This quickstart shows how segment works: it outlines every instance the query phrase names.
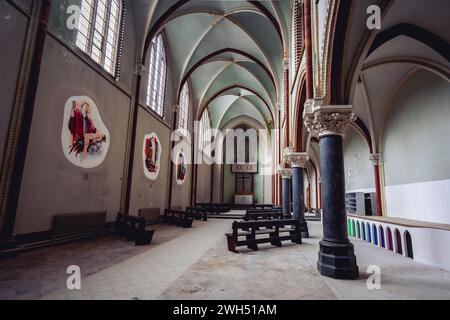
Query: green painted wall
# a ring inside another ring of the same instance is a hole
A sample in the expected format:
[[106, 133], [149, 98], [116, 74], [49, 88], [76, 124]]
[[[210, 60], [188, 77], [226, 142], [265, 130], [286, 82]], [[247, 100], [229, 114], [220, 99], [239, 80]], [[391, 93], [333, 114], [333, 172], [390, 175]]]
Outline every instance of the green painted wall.
[[224, 197], [224, 203], [234, 203], [235, 187], [235, 180], [234, 176], [231, 171], [231, 165], [225, 165], [224, 168]]

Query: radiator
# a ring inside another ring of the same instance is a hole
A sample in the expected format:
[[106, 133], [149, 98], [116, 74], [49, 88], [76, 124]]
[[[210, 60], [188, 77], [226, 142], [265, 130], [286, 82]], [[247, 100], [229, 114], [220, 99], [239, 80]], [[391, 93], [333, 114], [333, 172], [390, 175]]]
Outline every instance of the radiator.
[[52, 233], [53, 237], [62, 237], [92, 231], [96, 231], [104, 228], [106, 220], [106, 211], [98, 211], [94, 212], [73, 213], [65, 214], [58, 214], [53, 217], [53, 222]]

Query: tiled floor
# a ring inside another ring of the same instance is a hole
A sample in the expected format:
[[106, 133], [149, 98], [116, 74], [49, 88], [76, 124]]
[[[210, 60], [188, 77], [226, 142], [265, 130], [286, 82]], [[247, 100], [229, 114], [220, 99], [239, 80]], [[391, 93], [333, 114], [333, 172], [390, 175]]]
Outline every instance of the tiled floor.
[[[353, 281], [340, 281], [322, 277], [316, 271], [318, 244], [321, 234], [321, 225], [317, 222], [309, 222], [312, 238], [304, 240], [303, 245], [291, 245], [287, 243], [282, 249], [263, 245], [258, 252], [244, 250], [241, 254], [228, 253], [224, 234], [230, 227], [232, 220], [210, 220], [206, 223], [195, 221], [194, 228], [186, 230], [161, 225], [151, 246], [137, 247], [111, 236], [89, 241], [84, 241], [33, 252], [0, 263], [0, 299], [237, 299], [450, 299], [450, 272], [427, 266], [360, 241], [355, 241], [355, 249], [361, 273], [360, 279]], [[72, 264], [80, 265], [82, 272], [82, 290], [69, 291], [65, 288], [67, 276], [66, 267]], [[370, 265], [379, 265], [382, 273], [381, 290], [367, 290], [365, 269]]]
[[[78, 265], [81, 269], [82, 277], [86, 278], [108, 268], [150, 249], [155, 248], [185, 233], [183, 229], [165, 225], [154, 226], [159, 230], [155, 233], [151, 246], [135, 247], [133, 243], [125, 241], [114, 235], [110, 235], [88, 240], [75, 242], [50, 248], [33, 251], [5, 261], [0, 261], [0, 299], [36, 299], [65, 287], [68, 274], [66, 274], [67, 267], [71, 265]], [[196, 222], [197, 226], [203, 224], [203, 222]]]

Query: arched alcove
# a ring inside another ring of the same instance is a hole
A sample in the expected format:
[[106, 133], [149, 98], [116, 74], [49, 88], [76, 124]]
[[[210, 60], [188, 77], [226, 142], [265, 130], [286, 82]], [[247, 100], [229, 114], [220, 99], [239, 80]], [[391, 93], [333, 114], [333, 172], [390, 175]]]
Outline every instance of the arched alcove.
[[401, 254], [403, 254], [402, 241], [402, 239], [400, 231], [397, 229], [395, 229], [395, 243], [396, 253]]
[[360, 223], [358, 220], [357, 227], [357, 236], [360, 240], [361, 239], [360, 224]]
[[378, 237], [377, 228], [375, 224], [373, 224], [373, 244], [377, 245], [379, 244]]
[[361, 227], [362, 233], [362, 240], [366, 241], [366, 234], [365, 227], [365, 223], [363, 222]]
[[380, 242], [380, 246], [384, 248], [386, 247], [385, 243], [385, 239], [384, 230], [382, 226], [380, 224], [379, 228]]
[[412, 259], [414, 259], [413, 248], [412, 239], [410, 233], [406, 230], [404, 234], [405, 244], [406, 256]]
[[370, 223], [367, 223], [367, 242], [371, 243], [372, 242], [371, 227]]
[[352, 235], [355, 236], [355, 222], [356, 221], [352, 220]]
[[393, 243], [393, 239], [391, 230], [388, 226], [386, 229], [387, 246], [387, 249], [391, 251], [394, 251]]

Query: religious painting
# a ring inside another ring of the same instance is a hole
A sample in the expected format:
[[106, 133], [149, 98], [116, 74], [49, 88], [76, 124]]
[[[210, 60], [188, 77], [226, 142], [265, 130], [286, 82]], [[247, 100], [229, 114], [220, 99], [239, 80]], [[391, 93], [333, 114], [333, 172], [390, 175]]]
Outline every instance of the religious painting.
[[187, 166], [185, 156], [183, 152], [182, 150], [177, 157], [176, 170], [176, 180], [178, 185], [182, 185], [185, 181], [187, 176]]
[[110, 135], [105, 125], [102, 120], [98, 109], [94, 101], [86, 96], [76, 96], [68, 99], [64, 108], [63, 124], [61, 137], [62, 141], [62, 146], [65, 157], [73, 164], [79, 167], [87, 169], [94, 168], [100, 165], [104, 160], [108, 152], [110, 141]]
[[159, 139], [155, 133], [152, 133], [145, 136], [144, 139], [143, 152], [143, 156], [144, 172], [146, 177], [152, 180], [156, 180], [159, 174], [160, 168], [161, 148], [161, 144]]

